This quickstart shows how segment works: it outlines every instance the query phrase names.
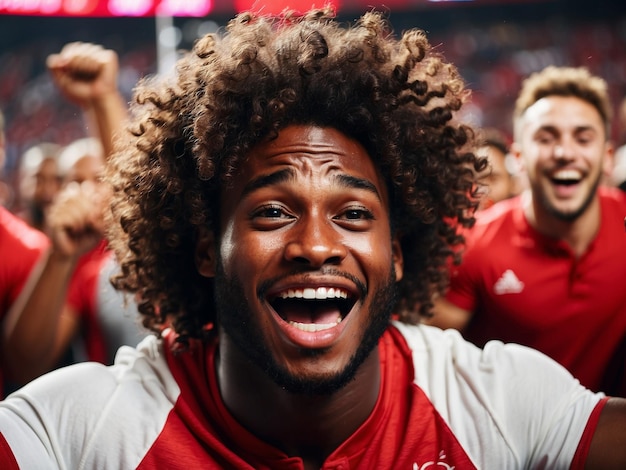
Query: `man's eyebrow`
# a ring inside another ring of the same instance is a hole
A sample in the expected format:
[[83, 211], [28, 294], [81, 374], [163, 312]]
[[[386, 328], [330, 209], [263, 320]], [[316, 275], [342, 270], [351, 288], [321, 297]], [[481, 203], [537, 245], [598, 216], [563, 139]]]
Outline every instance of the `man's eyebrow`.
[[[557, 135], [562, 132], [556, 126], [551, 124], [547, 124], [539, 127], [536, 132], [542, 132], [540, 131], [549, 132], [553, 134]], [[574, 133], [579, 133], [589, 131], [596, 131], [595, 127], [591, 125], [579, 125], [574, 128]]]
[[[259, 189], [281, 183], [295, 177], [295, 172], [291, 169], [284, 169], [267, 175], [263, 175], [248, 182], [243, 189], [242, 196], [243, 197]], [[362, 189], [372, 193], [381, 201], [381, 196], [375, 185], [370, 181], [366, 179], [344, 174], [340, 174], [336, 178], [340, 185], [349, 188]]]
[[377, 199], [381, 200], [380, 194], [375, 185], [369, 180], [348, 175], [342, 174], [337, 177], [341, 185], [351, 188], [359, 189], [363, 189], [372, 193], [377, 197]]
[[267, 175], [263, 175], [248, 182], [243, 189], [242, 196], [243, 197], [259, 189], [281, 183], [295, 176], [293, 169], [286, 168]]
[[536, 129], [535, 134], [542, 132], [547, 132], [554, 135], [558, 135], [560, 133], [556, 126], [555, 126], [551, 124], [546, 124], [542, 125]]
[[580, 133], [589, 131], [596, 132], [597, 132], [597, 130], [594, 126], [590, 125], [580, 125], [575, 128], [575, 133]]

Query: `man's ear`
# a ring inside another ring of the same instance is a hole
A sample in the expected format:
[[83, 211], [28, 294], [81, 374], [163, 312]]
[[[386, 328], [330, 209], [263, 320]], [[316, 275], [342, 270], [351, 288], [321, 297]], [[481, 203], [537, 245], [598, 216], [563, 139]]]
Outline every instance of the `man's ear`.
[[613, 172], [615, 164], [615, 145], [611, 142], [607, 142], [605, 148], [605, 156], [603, 160], [603, 164], [602, 168], [605, 179], [610, 184], [618, 184], [612, 182], [611, 179]]
[[511, 144], [509, 153], [513, 158], [509, 161], [511, 161], [516, 165], [513, 169], [517, 173], [519, 173], [526, 170], [524, 161], [522, 157], [522, 152], [521, 145], [516, 141]]
[[214, 232], [206, 227], [199, 227], [198, 232], [195, 253], [195, 263], [198, 271], [203, 277], [212, 278], [215, 276], [216, 264], [216, 245]]
[[393, 265], [395, 273], [396, 281], [397, 282], [401, 280], [403, 276], [403, 257], [401, 245], [399, 237], [397, 235], [392, 238], [392, 257]]

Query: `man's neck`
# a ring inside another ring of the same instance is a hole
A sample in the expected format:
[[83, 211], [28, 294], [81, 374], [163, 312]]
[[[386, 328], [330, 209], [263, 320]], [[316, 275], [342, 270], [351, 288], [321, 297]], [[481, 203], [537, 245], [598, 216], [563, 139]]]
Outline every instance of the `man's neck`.
[[320, 468], [327, 457], [357, 429], [370, 416], [378, 397], [380, 386], [380, 369], [378, 349], [374, 350], [358, 370], [354, 379], [339, 391], [329, 395], [312, 395], [294, 394], [277, 385], [262, 371], [247, 360], [234, 344], [220, 340], [220, 351], [216, 356], [216, 370], [221, 396], [227, 408], [237, 421], [262, 440], [280, 449], [288, 455], [302, 457], [306, 468]]
[[577, 258], [581, 257], [587, 250], [589, 246], [599, 231], [601, 220], [601, 212], [599, 196], [597, 194], [587, 209], [578, 217], [571, 221], [563, 220], [550, 213], [542, 206], [540, 202], [534, 199], [530, 191], [528, 191], [522, 195], [522, 203], [525, 216], [529, 224], [536, 230], [544, 235], [561, 240], [568, 244], [574, 254]]

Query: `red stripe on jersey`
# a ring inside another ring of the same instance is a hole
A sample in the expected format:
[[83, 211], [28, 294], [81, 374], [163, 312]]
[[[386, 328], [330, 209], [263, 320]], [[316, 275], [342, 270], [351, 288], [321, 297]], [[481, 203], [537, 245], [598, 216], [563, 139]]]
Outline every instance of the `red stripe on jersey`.
[[0, 432], [0, 461], [3, 465], [3, 470], [19, 470], [19, 466], [11, 449], [6, 440], [4, 436]]
[[574, 456], [569, 470], [584, 470], [590, 447], [601, 413], [609, 398], [607, 397], [598, 402], [598, 403], [593, 410], [590, 416]]

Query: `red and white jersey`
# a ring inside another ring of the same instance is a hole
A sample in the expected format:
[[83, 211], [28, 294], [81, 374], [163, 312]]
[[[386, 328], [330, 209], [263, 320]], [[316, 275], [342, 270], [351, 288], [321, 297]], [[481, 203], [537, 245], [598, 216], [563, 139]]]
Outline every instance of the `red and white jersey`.
[[[598, 416], [606, 399], [583, 388], [564, 368], [542, 354], [522, 346], [491, 342], [482, 350], [463, 340], [457, 331], [394, 323], [380, 341], [381, 388], [376, 406], [363, 425], [328, 457], [322, 469], [388, 469], [467, 468], [582, 468]], [[49, 373], [0, 402], [0, 467], [4, 469], [29, 468], [97, 469], [168, 468], [304, 469], [301, 459], [287, 455], [248, 432], [228, 412], [219, 394], [214, 365], [217, 344], [197, 345], [185, 353], [171, 354], [172, 334], [168, 332], [163, 340], [147, 337], [136, 349], [122, 346], [112, 367], [91, 363], [78, 364]]]

